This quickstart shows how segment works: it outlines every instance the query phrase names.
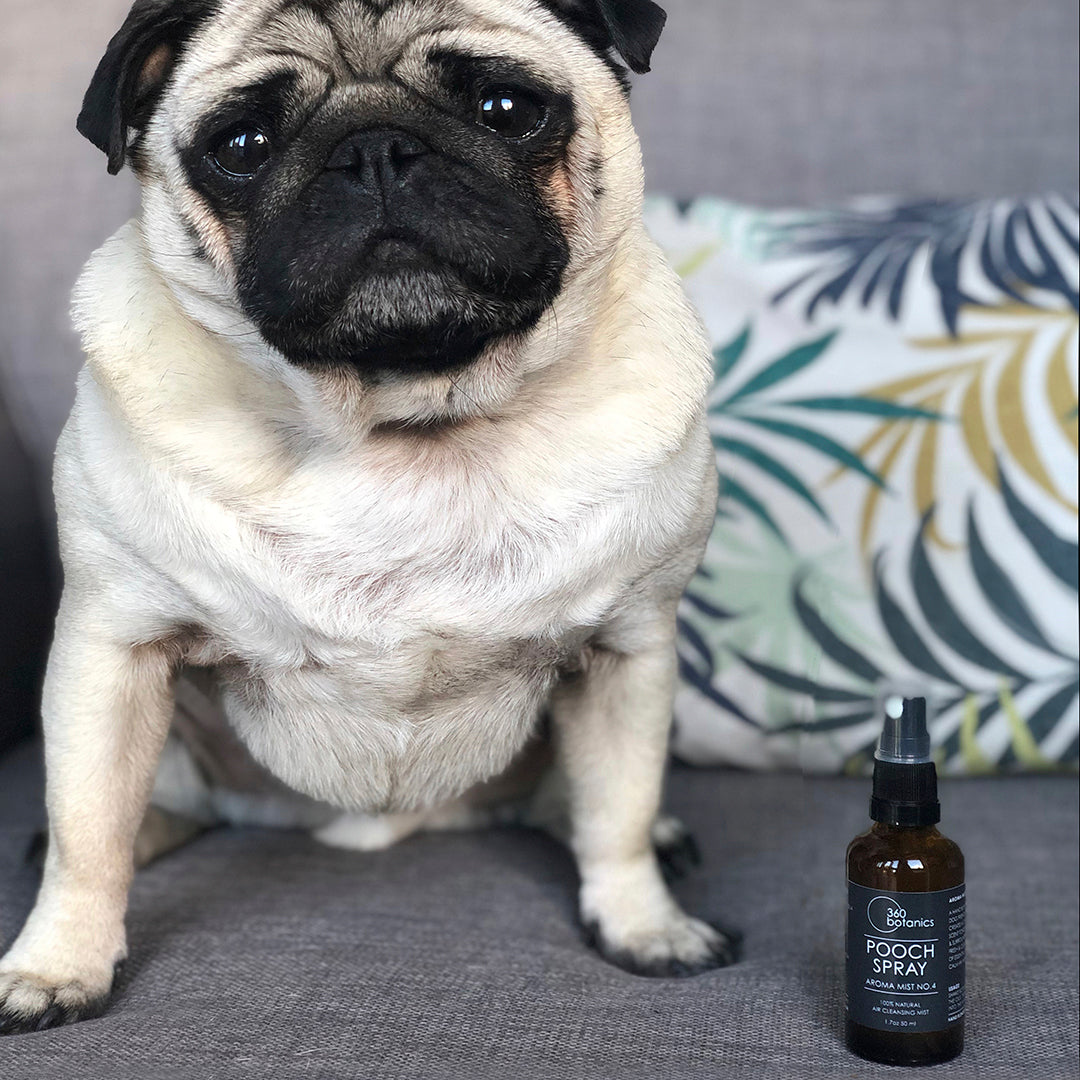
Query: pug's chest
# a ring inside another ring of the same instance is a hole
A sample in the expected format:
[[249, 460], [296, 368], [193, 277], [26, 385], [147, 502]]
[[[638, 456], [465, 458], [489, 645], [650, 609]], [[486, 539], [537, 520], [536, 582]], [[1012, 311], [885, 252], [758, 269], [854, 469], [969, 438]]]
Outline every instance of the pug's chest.
[[[267, 681], [280, 686], [291, 672], [318, 672], [322, 695], [334, 683], [345, 699], [378, 697], [384, 710], [435, 709], [440, 698], [451, 699], [465, 685], [489, 685], [496, 697], [508, 683], [545, 679], [553, 670], [574, 666], [582, 649], [619, 603], [634, 573], [634, 560], [614, 541], [614, 529], [598, 515], [546, 519], [545, 528], [514, 515], [420, 515], [405, 509], [362, 507], [351, 513], [339, 506], [334, 513], [281, 515], [251, 524], [235, 559], [225, 560], [201, 602], [210, 651], [246, 670], [274, 675]], [[297, 525], [307, 516], [320, 527]]]
[[200, 660], [219, 669], [231, 723], [257, 759], [297, 790], [342, 807], [404, 808], [451, 796], [507, 767], [528, 739], [554, 681], [573, 669], [622, 592], [621, 575], [599, 558], [575, 558], [568, 537], [565, 549], [537, 537], [534, 543], [510, 528], [499, 541], [478, 531], [454, 544], [417, 528], [408, 542], [380, 543], [371, 536], [345, 543], [337, 533], [299, 533], [279, 528], [257, 540], [259, 557], [232, 568], [232, 589], [220, 591], [218, 605], [206, 618], [207, 635]]
[[618, 598], [629, 562], [607, 545], [603, 554], [586, 550], [585, 539], [532, 537], [516, 527], [497, 539], [470, 531], [465, 523], [434, 536], [422, 527], [397, 531], [387, 540], [349, 533], [330, 536], [279, 535], [264, 546], [253, 572], [241, 575], [241, 591], [258, 592], [281, 633], [323, 639], [346, 648], [353, 645], [388, 649], [430, 639], [451, 642], [462, 652], [505, 641], [548, 641], [576, 638], [581, 628], [597, 625]]

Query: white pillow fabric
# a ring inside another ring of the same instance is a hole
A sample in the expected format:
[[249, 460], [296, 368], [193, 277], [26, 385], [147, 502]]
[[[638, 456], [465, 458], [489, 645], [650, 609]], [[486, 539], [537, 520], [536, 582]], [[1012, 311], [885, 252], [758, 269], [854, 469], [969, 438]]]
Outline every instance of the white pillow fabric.
[[648, 225], [683, 276], [716, 344], [716, 382], [708, 407], [722, 483], [720, 506], [705, 562], [681, 606], [681, 687], [676, 708], [675, 753], [692, 762], [829, 772], [866, 769], [880, 725], [880, 699], [895, 692], [928, 696], [939, 764], [947, 773], [1076, 768], [1080, 742], [1077, 609], [1077, 199], [1051, 195], [1042, 199], [904, 203], [878, 199], [818, 212], [760, 211], [710, 199], [687, 205], [650, 199]]

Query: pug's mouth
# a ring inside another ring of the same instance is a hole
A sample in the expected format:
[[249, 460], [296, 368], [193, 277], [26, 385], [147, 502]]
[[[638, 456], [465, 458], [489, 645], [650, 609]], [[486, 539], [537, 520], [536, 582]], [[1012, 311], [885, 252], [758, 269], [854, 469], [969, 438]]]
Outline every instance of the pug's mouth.
[[406, 229], [381, 229], [337, 264], [337, 274], [320, 283], [317, 272], [294, 273], [276, 288], [266, 288], [261, 273], [265, 264], [252, 264], [244, 307], [266, 341], [291, 362], [312, 370], [351, 369], [362, 378], [380, 382], [390, 375], [415, 376], [438, 374], [468, 366], [495, 341], [525, 333], [537, 322], [547, 301], [530, 292], [518, 296], [495, 268], [478, 264], [469, 251], [440, 243], [437, 236], [414, 235]]
[[459, 269], [435, 258], [420, 245], [398, 238], [379, 240], [360, 260], [344, 303], [335, 303], [331, 311], [300, 307], [281, 318], [270, 319], [256, 306], [250, 313], [264, 338], [290, 361], [310, 369], [351, 368], [362, 375], [380, 379], [394, 373], [405, 375], [435, 374], [463, 367], [476, 359], [493, 340], [507, 332], [506, 318], [497, 299], [478, 294]]
[[426, 252], [420, 243], [412, 239], [395, 235], [378, 239], [360, 261], [360, 270], [372, 273], [393, 273], [417, 270], [433, 270], [445, 265]]

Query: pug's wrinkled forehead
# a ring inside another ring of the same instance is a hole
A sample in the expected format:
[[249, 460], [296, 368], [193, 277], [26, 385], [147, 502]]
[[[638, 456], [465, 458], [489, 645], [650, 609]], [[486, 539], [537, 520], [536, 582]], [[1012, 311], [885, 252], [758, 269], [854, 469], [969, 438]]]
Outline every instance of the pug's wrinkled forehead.
[[475, 55], [501, 55], [517, 43], [533, 61], [547, 61], [548, 71], [587, 79], [590, 74], [570, 38], [587, 46], [626, 90], [621, 58], [634, 72], [646, 72], [667, 16], [652, 0], [136, 0], [122, 27], [110, 42], [85, 98], [78, 124], [80, 132], [107, 154], [111, 173], [124, 165], [130, 131], [146, 126], [181, 56], [195, 40], [203, 61], [190, 72], [208, 78], [207, 95], [227, 93], [243, 81], [245, 63], [251, 76], [290, 68], [300, 75], [369, 79], [390, 76], [410, 51], [415, 59], [428, 46]]
[[526, 333], [559, 293], [566, 270], [586, 239], [595, 243], [621, 216], [605, 210], [605, 198], [632, 212], [640, 198], [640, 169], [625, 96], [624, 63], [644, 72], [664, 24], [664, 13], [650, 0], [138, 0], [98, 67], [79, 119], [79, 130], [107, 154], [111, 172], [131, 162], [147, 189], [165, 193], [196, 259], [207, 260], [232, 282], [240, 304], [269, 343], [300, 365], [349, 364], [361, 369], [433, 371], [469, 363], [493, 340]]

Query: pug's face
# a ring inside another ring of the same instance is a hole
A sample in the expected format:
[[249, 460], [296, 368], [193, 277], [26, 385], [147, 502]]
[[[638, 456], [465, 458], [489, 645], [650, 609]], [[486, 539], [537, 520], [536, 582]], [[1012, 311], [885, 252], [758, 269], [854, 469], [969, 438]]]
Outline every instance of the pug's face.
[[497, 342], [523, 338], [554, 303], [568, 278], [601, 254], [639, 207], [642, 178], [616, 51], [635, 69], [644, 71], [663, 24], [663, 12], [647, 0], [139, 0], [98, 68], [80, 116], [79, 129], [108, 154], [111, 172], [130, 162], [144, 184], [150, 247], [168, 275], [210, 275], [265, 340], [289, 361], [308, 368], [347, 367], [366, 375], [437, 372], [469, 365]]

